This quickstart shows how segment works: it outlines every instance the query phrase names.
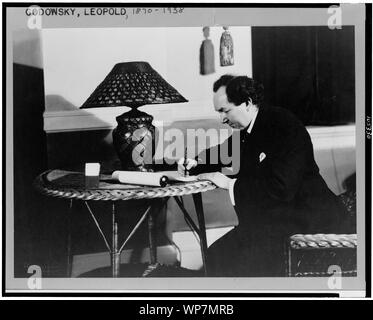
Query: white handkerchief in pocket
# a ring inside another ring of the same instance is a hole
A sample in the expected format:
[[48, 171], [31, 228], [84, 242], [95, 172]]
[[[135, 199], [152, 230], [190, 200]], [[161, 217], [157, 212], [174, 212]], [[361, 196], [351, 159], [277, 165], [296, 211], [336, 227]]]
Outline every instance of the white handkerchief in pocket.
[[259, 162], [261, 162], [266, 158], [266, 154], [262, 152], [261, 154], [260, 152], [259, 158]]

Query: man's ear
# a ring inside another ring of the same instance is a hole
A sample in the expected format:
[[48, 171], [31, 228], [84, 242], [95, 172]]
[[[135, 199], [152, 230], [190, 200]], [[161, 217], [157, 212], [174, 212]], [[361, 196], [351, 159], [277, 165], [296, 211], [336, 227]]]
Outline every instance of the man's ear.
[[246, 110], [248, 111], [253, 105], [251, 98], [249, 98], [247, 102], [246, 100]]

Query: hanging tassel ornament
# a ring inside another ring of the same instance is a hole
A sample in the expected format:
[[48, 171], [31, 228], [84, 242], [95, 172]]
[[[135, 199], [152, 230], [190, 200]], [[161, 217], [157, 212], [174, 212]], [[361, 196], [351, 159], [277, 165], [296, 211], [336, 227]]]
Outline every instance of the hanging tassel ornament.
[[222, 34], [220, 41], [220, 65], [223, 66], [229, 66], [234, 65], [233, 44], [233, 40], [231, 35], [228, 30], [228, 27], [225, 26], [223, 27], [224, 31]]
[[210, 28], [208, 27], [204, 27], [203, 32], [205, 39], [202, 43], [200, 49], [200, 74], [202, 75], [206, 75], [211, 74], [215, 72], [214, 49], [212, 42], [208, 37], [210, 36]]

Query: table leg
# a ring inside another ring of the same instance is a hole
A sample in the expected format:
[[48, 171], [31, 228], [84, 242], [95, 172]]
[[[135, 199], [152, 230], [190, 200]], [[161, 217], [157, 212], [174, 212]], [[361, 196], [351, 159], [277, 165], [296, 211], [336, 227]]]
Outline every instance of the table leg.
[[[86, 200], [85, 204], [91, 216], [107, 247], [110, 253], [111, 257], [112, 275], [114, 278], [119, 277], [120, 273], [120, 256], [123, 249], [126, 244], [137, 230], [143, 221], [147, 218], [149, 218], [149, 213], [153, 214], [155, 215], [162, 206], [163, 202], [159, 201], [160, 207], [156, 201], [154, 208], [151, 206], [148, 207], [145, 212], [130, 233], [119, 249], [118, 248], [118, 226], [116, 218], [116, 213], [115, 202], [113, 202], [112, 207], [112, 242], [110, 246], [96, 218]], [[156, 262], [156, 245], [154, 229], [154, 218], [151, 218], [149, 224], [149, 230], [150, 250], [152, 264]]]
[[73, 257], [72, 252], [71, 229], [71, 222], [72, 216], [73, 200], [71, 199], [70, 198], [69, 207], [67, 218], [67, 254], [66, 275], [67, 277], [71, 277], [72, 269], [72, 259]]
[[152, 200], [151, 210], [150, 211], [148, 217], [148, 229], [149, 241], [150, 263], [154, 265], [157, 261], [157, 237], [155, 225], [156, 225], [156, 218], [160, 211], [163, 207], [166, 202], [167, 202], [168, 198], [163, 198], [165, 199], [156, 199]]
[[112, 242], [111, 255], [112, 275], [115, 278], [119, 277], [120, 263], [120, 252], [118, 249], [118, 227], [116, 219], [115, 203], [113, 203], [112, 206]]
[[204, 273], [206, 277], [208, 273], [207, 264], [207, 244], [206, 231], [204, 215], [203, 209], [202, 198], [201, 193], [195, 193], [197, 194], [193, 194], [193, 199], [197, 215], [199, 226], [199, 233], [201, 245], [201, 251], [203, 264], [204, 268]]
[[156, 239], [155, 220], [155, 214], [154, 210], [156, 210], [156, 206], [154, 206], [151, 211], [148, 217], [148, 225], [149, 243], [150, 263], [155, 264], [157, 260], [157, 254]]

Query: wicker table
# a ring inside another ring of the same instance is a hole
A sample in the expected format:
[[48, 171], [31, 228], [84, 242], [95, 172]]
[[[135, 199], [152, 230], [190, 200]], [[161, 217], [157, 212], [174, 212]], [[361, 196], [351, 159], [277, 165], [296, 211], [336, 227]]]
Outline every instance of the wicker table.
[[[37, 190], [47, 196], [70, 199], [69, 216], [71, 215], [73, 200], [83, 201], [88, 210], [110, 253], [112, 270], [112, 277], [119, 277], [120, 255], [124, 247], [145, 219], [148, 221], [150, 260], [151, 264], [156, 263], [156, 246], [154, 234], [154, 215], [167, 201], [169, 197], [174, 197], [184, 216], [190, 226], [199, 236], [205, 276], [207, 273], [207, 248], [206, 233], [201, 193], [211, 190], [216, 188], [214, 184], [208, 181], [182, 182], [173, 183], [163, 187], [158, 187], [140, 186], [119, 184], [110, 180], [110, 176], [100, 175], [100, 180], [98, 188], [94, 189], [87, 189], [85, 186], [85, 177], [83, 173], [58, 170], [51, 170], [43, 173], [35, 179], [34, 185]], [[115, 207], [116, 201], [135, 200], [140, 200], [147, 199], [149, 205], [135, 226], [131, 231], [120, 247], [118, 240], [118, 226], [116, 217], [117, 213]], [[97, 220], [89, 204], [89, 201], [108, 201], [112, 202], [112, 240], [110, 245]], [[197, 215], [198, 221], [198, 227], [185, 209], [181, 196], [192, 194]], [[68, 243], [68, 268], [67, 275], [71, 276], [71, 239]]]

